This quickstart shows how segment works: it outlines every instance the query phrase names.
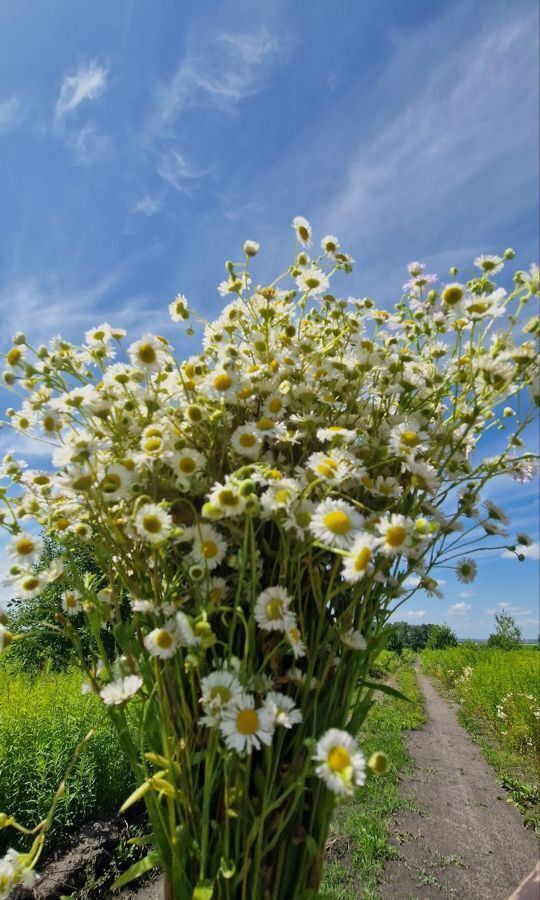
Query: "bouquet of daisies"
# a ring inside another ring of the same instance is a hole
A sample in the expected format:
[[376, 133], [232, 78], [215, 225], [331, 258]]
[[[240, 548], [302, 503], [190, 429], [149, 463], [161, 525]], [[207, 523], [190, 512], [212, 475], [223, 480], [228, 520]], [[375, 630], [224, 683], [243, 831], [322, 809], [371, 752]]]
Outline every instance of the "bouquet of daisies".
[[[226, 303], [216, 322], [205, 322], [180, 294], [170, 305], [171, 318], [192, 333], [203, 327], [202, 351], [181, 362], [166, 338], [149, 333], [125, 346], [125, 331], [105, 323], [87, 333], [81, 347], [58, 338], [35, 349], [18, 333], [5, 357], [4, 383], [27, 395], [19, 409], [6, 411], [13, 430], [53, 444], [51, 467], [34, 471], [8, 454], [0, 471], [10, 482], [0, 489], [0, 523], [8, 532], [13, 596], [32, 599], [57, 578], [63, 583], [61, 626], [77, 648], [82, 621], [93, 635], [94, 660], [83, 657], [89, 685], [116, 726], [139, 786], [123, 807], [144, 799], [151, 824], [152, 851], [134, 874], [155, 866], [164, 869], [167, 898], [291, 900], [316, 896], [321, 879], [324, 848], [334, 804], [386, 766], [383, 753], [366, 760], [355, 737], [374, 699], [369, 669], [387, 637], [389, 615], [417, 588], [438, 594], [435, 566], [453, 566], [464, 583], [475, 578], [475, 549], [510, 546], [518, 558], [529, 537], [508, 538], [506, 513], [481, 497], [486, 484], [501, 474], [523, 483], [535, 475], [535, 460], [523, 450], [523, 436], [538, 398], [536, 347], [538, 317], [525, 309], [539, 289], [538, 268], [516, 272], [511, 292], [496, 286], [493, 278], [514, 255], [478, 257], [469, 278], [440, 283], [417, 261], [394, 309], [379, 309], [370, 298], [339, 299], [329, 290], [332, 275], [352, 271], [353, 261], [330, 234], [313, 257], [310, 223], [298, 216], [293, 223], [297, 244], [292, 266], [271, 284], [258, 284], [250, 275], [259, 244], [246, 241], [242, 263], [227, 263], [227, 277], [218, 288]], [[12, 824], [33, 837], [27, 854], [11, 850], [0, 864], [0, 898], [16, 880], [30, 881], [50, 822], [18, 823], [3, 817], [1, 825]], [[40, 556], [41, 531], [63, 547], [62, 556], [43, 572], [33, 565]], [[82, 541], [100, 572], [82, 576], [72, 560]], [[484, 457], [476, 447], [486, 432], [496, 432], [494, 456]], [[0, 625], [0, 648], [21, 638]]]

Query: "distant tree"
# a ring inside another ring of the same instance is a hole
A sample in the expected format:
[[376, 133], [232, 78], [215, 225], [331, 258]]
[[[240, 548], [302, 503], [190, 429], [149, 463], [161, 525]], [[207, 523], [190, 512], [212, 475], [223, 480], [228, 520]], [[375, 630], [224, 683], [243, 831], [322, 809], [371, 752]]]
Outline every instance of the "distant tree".
[[[56, 628], [59, 616], [64, 616], [61, 595], [66, 588], [65, 580], [63, 584], [56, 582], [49, 584], [41, 594], [30, 600], [12, 599], [7, 608], [9, 627], [14, 634], [25, 634], [24, 640], [14, 641], [9, 649], [8, 659], [23, 667], [25, 671], [36, 672], [46, 669], [63, 670], [71, 664], [78, 664], [78, 658], [70, 641]], [[99, 570], [89, 550], [80, 548], [72, 552], [71, 557], [81, 575], [86, 573], [99, 574]], [[45, 538], [41, 557], [35, 568], [38, 572], [48, 567], [51, 561], [59, 556], [63, 550], [49, 538]], [[83, 652], [88, 652], [92, 638], [86, 625], [87, 617], [77, 616], [72, 622], [82, 646]], [[104, 631], [103, 637], [106, 644], [109, 638]]]
[[496, 631], [488, 636], [487, 646], [506, 650], [511, 650], [520, 648], [522, 640], [521, 630], [511, 615], [504, 610], [495, 614], [496, 627]]
[[431, 626], [427, 624], [410, 624], [404, 621], [400, 621], [395, 623], [386, 644], [386, 648], [402, 654], [404, 649], [410, 649], [417, 653], [423, 650], [426, 644]]
[[458, 643], [457, 637], [454, 631], [447, 625], [432, 624], [428, 626], [429, 632], [426, 644], [426, 648], [431, 649], [447, 649], [445, 648], [456, 646]]

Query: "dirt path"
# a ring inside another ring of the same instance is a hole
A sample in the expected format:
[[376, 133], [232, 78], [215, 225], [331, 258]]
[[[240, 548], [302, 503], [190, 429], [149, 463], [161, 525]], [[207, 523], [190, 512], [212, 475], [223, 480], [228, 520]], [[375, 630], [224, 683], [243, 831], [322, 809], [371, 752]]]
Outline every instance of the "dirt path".
[[505, 900], [538, 860], [538, 846], [534, 835], [524, 828], [519, 812], [508, 804], [492, 770], [465, 730], [459, 725], [454, 711], [424, 675], [417, 673], [420, 685], [425, 697], [427, 722], [423, 729], [409, 734], [408, 747], [414, 762], [412, 775], [403, 779], [403, 791], [411, 800], [411, 811], [400, 813], [392, 828], [393, 839], [399, 858], [388, 863], [380, 887], [382, 900], [405, 900], [452, 897], [462, 900]]

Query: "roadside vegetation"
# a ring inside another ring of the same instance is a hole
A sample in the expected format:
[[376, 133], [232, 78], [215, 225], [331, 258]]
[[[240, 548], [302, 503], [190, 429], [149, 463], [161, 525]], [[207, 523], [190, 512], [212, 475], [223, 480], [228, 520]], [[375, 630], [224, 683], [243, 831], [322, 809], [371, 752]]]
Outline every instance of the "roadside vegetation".
[[399, 809], [406, 808], [408, 801], [400, 793], [399, 775], [410, 770], [411, 761], [404, 742], [404, 731], [421, 727], [425, 720], [421, 694], [411, 662], [414, 655], [409, 651], [402, 660], [398, 654], [384, 650], [377, 660], [378, 673], [392, 682], [411, 702], [389, 697], [372, 709], [359, 736], [359, 743], [367, 757], [375, 751], [384, 750], [389, 759], [389, 771], [384, 775], [370, 780], [351, 800], [346, 800], [337, 807], [327, 846], [327, 859], [322, 893], [336, 900], [356, 900], [360, 895], [366, 900], [374, 900], [378, 897], [377, 880], [386, 862], [396, 851], [388, 844], [388, 830], [391, 816]]
[[538, 763], [540, 751], [540, 654], [536, 648], [517, 645], [519, 649], [502, 649], [497, 644], [489, 646], [470, 642], [444, 650], [424, 650], [421, 657], [424, 672], [437, 677], [459, 704], [459, 719], [480, 746], [496, 772], [501, 785], [509, 791], [509, 799], [519, 807], [528, 826], [540, 830], [540, 816], [538, 780]]
[[[93, 726], [96, 731], [81, 754], [58, 806], [52, 830], [47, 837], [49, 849], [62, 838], [89, 820], [106, 818], [114, 815], [131, 788], [131, 775], [115, 732], [104, 716], [102, 706], [94, 695], [81, 693], [82, 673], [74, 668], [63, 672], [42, 672], [36, 677], [27, 674], [4, 658], [0, 671], [0, 808], [7, 814], [15, 814], [18, 820], [27, 827], [33, 827], [47, 815], [55, 792], [62, 779], [77, 746]], [[0, 833], [0, 852], [14, 840], [14, 835], [3, 829]]]

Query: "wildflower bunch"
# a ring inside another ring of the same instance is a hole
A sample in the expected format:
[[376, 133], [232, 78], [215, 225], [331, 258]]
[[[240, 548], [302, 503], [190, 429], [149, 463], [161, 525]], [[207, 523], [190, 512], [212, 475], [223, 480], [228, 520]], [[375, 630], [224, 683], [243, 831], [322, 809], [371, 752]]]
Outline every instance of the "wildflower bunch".
[[[538, 400], [536, 346], [538, 316], [526, 317], [526, 307], [539, 291], [537, 269], [516, 273], [510, 294], [491, 278], [514, 253], [476, 259], [477, 271], [468, 281], [441, 284], [418, 263], [411, 263], [405, 292], [393, 310], [379, 309], [371, 298], [340, 299], [330, 291], [331, 277], [352, 271], [354, 262], [328, 234], [312, 257], [312, 226], [299, 216], [293, 222], [298, 244], [292, 266], [271, 284], [259, 285], [249, 272], [260, 245], [248, 240], [243, 263], [227, 263], [227, 276], [217, 290], [227, 301], [217, 321], [203, 323], [202, 351], [181, 362], [167, 339], [150, 333], [126, 345], [124, 330], [103, 324], [88, 331], [81, 347], [58, 338], [35, 349], [18, 333], [6, 355], [5, 384], [27, 394], [19, 409], [6, 412], [14, 431], [53, 445], [50, 469], [34, 471], [8, 454], [0, 471], [12, 485], [0, 492], [0, 522], [9, 533], [10, 576], [14, 596], [32, 598], [57, 578], [64, 585], [62, 626], [77, 648], [77, 626], [84, 618], [93, 636], [95, 657], [87, 677], [119, 731], [140, 786], [125, 805], [144, 797], [153, 826], [153, 863], [165, 868], [169, 897], [286, 898], [315, 896], [321, 875], [322, 855], [334, 802], [364, 783], [368, 766], [354, 737], [373, 700], [368, 669], [385, 642], [390, 612], [410, 595], [410, 580], [436, 594], [435, 566], [453, 565], [464, 583], [475, 578], [474, 551], [486, 545], [519, 548], [507, 538], [505, 513], [480, 498], [487, 482], [502, 474], [522, 483], [535, 475], [535, 459], [524, 451], [522, 435], [533, 414], [526, 395]], [[39, 528], [64, 548], [62, 561], [37, 574], [33, 565], [40, 551]], [[194, 333], [202, 320], [181, 294], [169, 306], [171, 318]], [[81, 542], [90, 550], [102, 574], [81, 577], [70, 557]], [[476, 448], [485, 432], [502, 430], [505, 442], [497, 456], [482, 458]], [[126, 725], [127, 703], [140, 720], [140, 744], [133, 743]], [[112, 634], [118, 652], [112, 660], [105, 651], [103, 633]]]

